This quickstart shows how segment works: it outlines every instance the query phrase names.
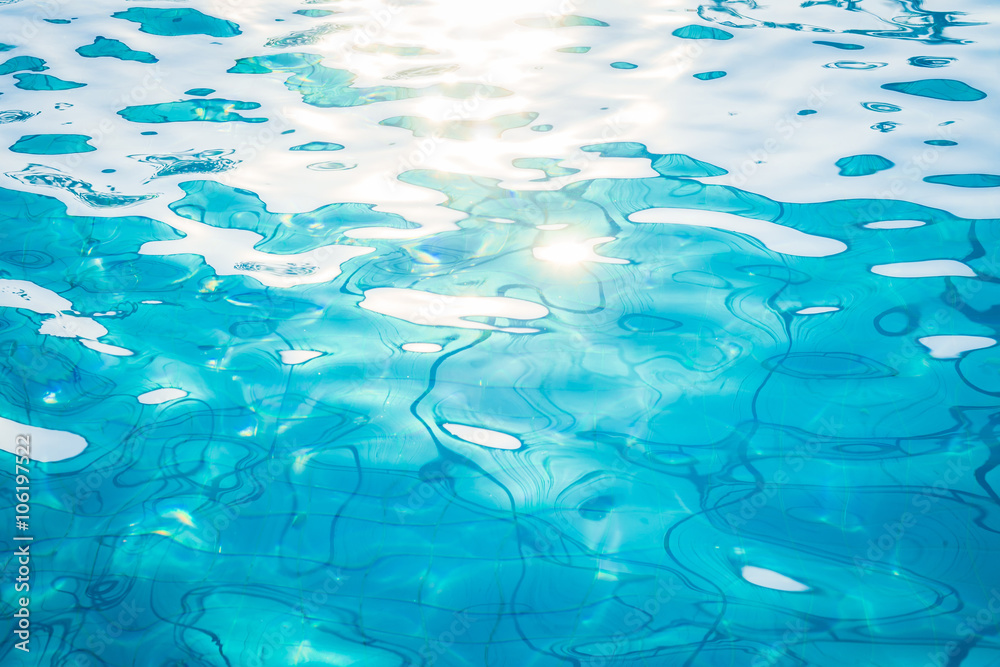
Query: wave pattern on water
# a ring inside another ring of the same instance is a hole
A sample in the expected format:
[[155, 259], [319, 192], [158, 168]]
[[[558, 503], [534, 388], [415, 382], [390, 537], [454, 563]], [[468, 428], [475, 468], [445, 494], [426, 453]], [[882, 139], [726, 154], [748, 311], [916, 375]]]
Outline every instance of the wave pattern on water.
[[[366, 665], [785, 666], [994, 665], [1000, 654], [998, 439], [1000, 435], [1000, 232], [996, 77], [988, 71], [999, 11], [986, 0], [930, 10], [921, 2], [591, 2], [569, 11], [553, 2], [199, 2], [158, 10], [106, 0], [75, 6], [0, 0], [9, 49], [0, 116], [0, 450], [28, 431], [36, 444], [32, 497], [32, 659], [44, 667]], [[9, 641], [0, 645], [3, 664], [22, 658]], [[832, 49], [873, 55], [831, 62]], [[16, 559], [5, 560], [6, 582], [17, 577]], [[949, 78], [914, 78], [946, 66]]]

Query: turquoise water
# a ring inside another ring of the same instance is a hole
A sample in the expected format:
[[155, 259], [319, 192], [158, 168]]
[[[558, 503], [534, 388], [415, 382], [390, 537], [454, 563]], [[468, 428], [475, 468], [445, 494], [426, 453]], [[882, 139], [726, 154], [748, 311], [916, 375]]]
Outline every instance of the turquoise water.
[[[1, 664], [61, 667], [462, 666], [990, 666], [1000, 664], [1000, 496], [996, 495], [1000, 383], [1000, 181], [995, 29], [1000, 12], [986, 0], [927, 7], [921, 0], [778, 3], [672, 0], [481, 3], [433, 0], [399, 4], [373, 0], [168, 2], [0, 0], [0, 449], [5, 450]], [[30, 653], [16, 648], [17, 548], [31, 534]], [[32, 436], [30, 531], [15, 529], [15, 440]]]

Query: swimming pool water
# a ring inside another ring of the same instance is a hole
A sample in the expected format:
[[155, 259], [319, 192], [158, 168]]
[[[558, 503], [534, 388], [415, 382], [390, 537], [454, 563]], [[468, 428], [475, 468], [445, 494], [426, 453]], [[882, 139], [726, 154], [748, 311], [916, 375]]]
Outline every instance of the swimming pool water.
[[[998, 486], [1000, 250], [995, 4], [986, 0], [843, 0], [758, 4], [752, 0], [505, 0], [303, 0], [0, 0], [0, 444], [4, 457], [3, 664], [57, 667], [465, 666], [983, 666], [1000, 665], [1000, 514]], [[31, 435], [31, 653], [16, 648], [18, 620], [15, 440]]]

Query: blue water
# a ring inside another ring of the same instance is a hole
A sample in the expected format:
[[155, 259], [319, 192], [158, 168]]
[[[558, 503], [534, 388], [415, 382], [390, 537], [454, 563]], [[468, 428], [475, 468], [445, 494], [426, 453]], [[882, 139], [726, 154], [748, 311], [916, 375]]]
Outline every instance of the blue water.
[[[0, 662], [53, 667], [469, 666], [649, 666], [987, 667], [1000, 664], [1000, 497], [996, 492], [1000, 423], [1000, 179], [994, 6], [984, 0], [927, 7], [919, 0], [776, 3], [692, 0], [565, 3], [340, 0], [154, 3], [0, 0], [0, 424], [3, 579]], [[15, 528], [15, 439], [31, 435], [30, 528]], [[18, 591], [17, 535], [32, 536], [29, 591]], [[30, 653], [18, 648], [16, 609], [30, 609]]]

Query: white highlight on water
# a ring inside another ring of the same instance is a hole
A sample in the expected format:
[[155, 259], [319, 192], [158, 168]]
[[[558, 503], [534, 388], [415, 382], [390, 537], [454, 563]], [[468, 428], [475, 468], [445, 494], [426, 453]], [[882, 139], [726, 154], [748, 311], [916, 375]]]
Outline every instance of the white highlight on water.
[[770, 250], [787, 255], [806, 257], [824, 257], [841, 253], [847, 249], [847, 245], [838, 240], [810, 234], [772, 222], [748, 218], [729, 213], [694, 209], [653, 208], [636, 212], [628, 216], [629, 221], [637, 223], [677, 224], [691, 226], [706, 227], [743, 234], [754, 238]]
[[872, 229], [904, 229], [920, 227], [925, 225], [926, 223], [922, 221], [912, 220], [891, 220], [887, 221], [879, 221], [870, 223], [863, 225], [865, 228]]
[[992, 347], [997, 341], [991, 337], [967, 335], [936, 335], [919, 338], [918, 341], [929, 349], [931, 358], [948, 359], [957, 358], [965, 352]]
[[562, 264], [577, 264], [583, 262], [590, 262], [614, 264], [628, 264], [629, 260], [607, 257], [595, 253], [595, 246], [615, 240], [615, 237], [599, 237], [576, 242], [557, 243], [545, 246], [533, 247], [532, 252], [534, 257], [539, 260]]
[[301, 285], [325, 283], [340, 275], [342, 265], [350, 259], [373, 252], [374, 248], [363, 246], [329, 245], [305, 252], [292, 254], [276, 254], [259, 251], [253, 247], [265, 237], [249, 230], [216, 228], [195, 221], [175, 219], [170, 221], [171, 225], [187, 235], [181, 239], [146, 242], [139, 250], [139, 254], [163, 256], [186, 254], [200, 255], [212, 267], [218, 276], [241, 275], [253, 278], [268, 287], [291, 287]]
[[175, 388], [159, 388], [142, 394], [137, 397], [138, 402], [145, 405], [156, 405], [188, 396], [188, 392]]
[[808, 586], [775, 571], [759, 567], [747, 565], [741, 569], [741, 575], [748, 582], [755, 585], [771, 589], [792, 592], [801, 592], [811, 590]]
[[512, 435], [484, 428], [451, 423], [445, 423], [441, 426], [452, 435], [462, 440], [475, 444], [496, 449], [515, 450], [522, 446], [521, 441]]
[[33, 461], [46, 462], [53, 462], [65, 460], [78, 455], [88, 446], [87, 441], [79, 435], [68, 432], [27, 425], [15, 421], [0, 417], [0, 449], [16, 455], [16, 443], [18, 435], [27, 435], [30, 439], [30, 457]]
[[73, 313], [71, 302], [53, 291], [29, 281], [0, 279], [0, 307], [10, 307], [22, 309], [51, 317], [43, 320], [39, 328], [39, 333], [61, 338], [77, 338], [84, 346], [99, 352], [116, 356], [129, 356], [134, 353], [130, 350], [100, 342], [96, 339], [108, 334], [108, 330], [91, 317], [83, 317]]
[[921, 261], [886, 264], [873, 266], [871, 271], [876, 274], [889, 277], [911, 278], [926, 277], [975, 277], [976, 273], [969, 267], [963, 263], [956, 260], [946, 259], [934, 259]]
[[533, 320], [548, 316], [548, 308], [534, 302], [508, 297], [455, 296], [438, 294], [419, 290], [399, 288], [375, 288], [365, 292], [365, 297], [359, 305], [364, 309], [390, 316], [413, 323], [428, 326], [449, 326], [469, 329], [494, 330], [509, 333], [534, 333], [539, 329], [523, 327], [500, 327], [464, 319], [468, 317], [496, 317], [520, 320]]
[[281, 350], [279, 354], [282, 363], [288, 365], [295, 365], [303, 363], [315, 358], [322, 356], [322, 352], [307, 350]]
[[814, 307], [809, 307], [798, 310], [795, 314], [802, 315], [811, 315], [835, 312], [839, 311], [840, 307], [824, 306], [818, 306]]
[[405, 351], [420, 353], [434, 353], [442, 350], [442, 345], [431, 343], [406, 343], [400, 347]]
[[104, 343], [97, 341], [85, 339], [81, 340], [81, 344], [92, 350], [113, 356], [130, 356], [135, 355], [133, 351], [125, 348]]

